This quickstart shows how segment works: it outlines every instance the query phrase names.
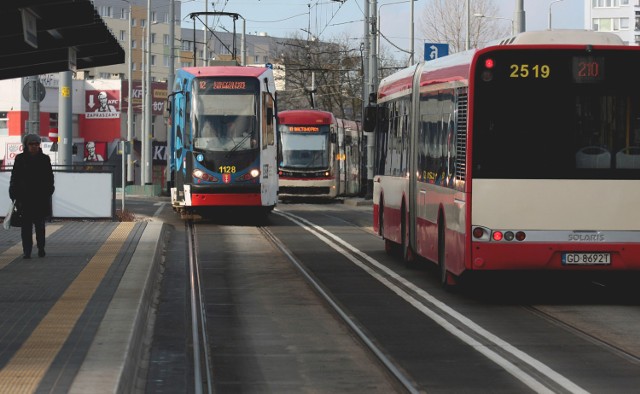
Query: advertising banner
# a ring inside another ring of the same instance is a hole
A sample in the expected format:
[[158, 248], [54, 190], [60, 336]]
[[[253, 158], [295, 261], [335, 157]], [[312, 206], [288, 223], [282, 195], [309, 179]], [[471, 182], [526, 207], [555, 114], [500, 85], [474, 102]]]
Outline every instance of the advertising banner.
[[120, 90], [85, 90], [85, 117], [88, 119], [101, 119], [120, 118]]

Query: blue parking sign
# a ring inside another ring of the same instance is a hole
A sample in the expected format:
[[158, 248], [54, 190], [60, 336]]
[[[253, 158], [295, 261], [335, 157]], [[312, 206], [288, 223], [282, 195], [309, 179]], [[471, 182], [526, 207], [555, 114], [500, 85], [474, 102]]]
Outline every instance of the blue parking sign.
[[424, 60], [427, 61], [433, 60], [442, 57], [447, 56], [449, 51], [449, 45], [441, 43], [424, 43]]

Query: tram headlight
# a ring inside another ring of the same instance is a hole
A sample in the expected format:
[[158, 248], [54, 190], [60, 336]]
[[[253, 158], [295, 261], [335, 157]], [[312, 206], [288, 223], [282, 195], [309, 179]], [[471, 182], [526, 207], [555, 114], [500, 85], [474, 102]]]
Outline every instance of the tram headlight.
[[257, 169], [253, 169], [250, 171], [250, 175], [254, 178], [256, 178], [260, 175], [260, 171]]

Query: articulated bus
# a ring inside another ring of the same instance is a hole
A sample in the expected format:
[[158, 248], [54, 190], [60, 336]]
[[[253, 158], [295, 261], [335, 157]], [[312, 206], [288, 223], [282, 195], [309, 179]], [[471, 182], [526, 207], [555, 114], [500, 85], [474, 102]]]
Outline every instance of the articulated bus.
[[377, 106], [367, 107], [366, 130], [376, 127], [376, 151], [374, 183], [374, 228], [385, 240], [385, 250], [400, 249], [407, 262], [422, 257], [438, 264], [442, 286], [454, 285], [459, 276], [468, 270], [548, 270], [613, 271], [640, 270], [640, 47], [627, 46], [614, 34], [585, 31], [525, 32], [495, 44], [414, 65], [382, 80], [377, 91]]
[[288, 199], [297, 197], [328, 198], [359, 194], [361, 187], [360, 177], [361, 153], [360, 123], [337, 118], [330, 112], [315, 110], [287, 110], [278, 112], [279, 165], [279, 190], [281, 199]]
[[189, 67], [178, 70], [174, 90], [169, 97], [172, 147], [170, 166], [171, 172], [171, 201], [174, 209], [182, 213], [193, 213], [202, 212], [211, 207], [257, 207], [268, 213], [277, 203], [278, 180], [276, 159], [277, 155], [275, 86], [272, 72], [269, 68], [233, 66], [210, 66], [206, 67]]

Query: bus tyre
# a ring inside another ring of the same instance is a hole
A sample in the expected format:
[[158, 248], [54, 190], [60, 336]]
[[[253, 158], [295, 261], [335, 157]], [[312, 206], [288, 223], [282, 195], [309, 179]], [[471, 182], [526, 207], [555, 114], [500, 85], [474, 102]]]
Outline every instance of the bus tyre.
[[397, 244], [395, 244], [391, 241], [387, 239], [384, 239], [384, 245], [385, 253], [390, 256], [396, 254]]
[[409, 230], [407, 224], [407, 215], [404, 208], [402, 210], [401, 235], [402, 233], [402, 256], [404, 261], [407, 268], [416, 268], [416, 257], [411, 247], [409, 239]]
[[446, 260], [445, 237], [444, 226], [442, 220], [439, 220], [438, 239], [438, 255], [439, 277], [441, 286], [447, 291], [451, 291], [455, 288], [457, 283], [454, 275], [449, 272], [447, 268]]

